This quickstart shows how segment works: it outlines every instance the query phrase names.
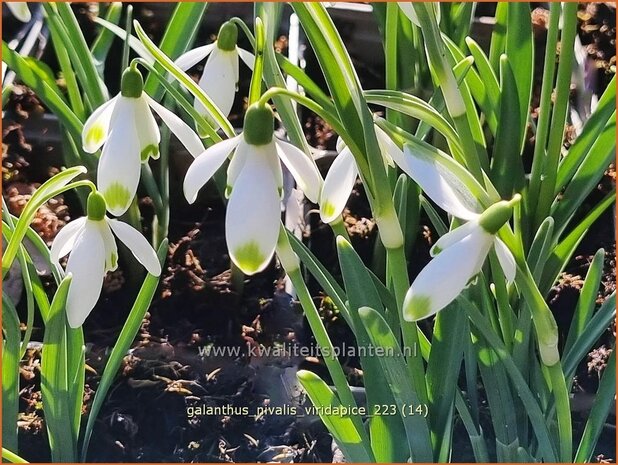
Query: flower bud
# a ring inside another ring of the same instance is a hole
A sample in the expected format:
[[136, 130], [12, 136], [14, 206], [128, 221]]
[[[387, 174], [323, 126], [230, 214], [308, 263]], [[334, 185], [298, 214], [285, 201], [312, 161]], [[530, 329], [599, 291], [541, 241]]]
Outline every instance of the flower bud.
[[126, 69], [123, 73], [121, 81], [121, 93], [123, 97], [134, 98], [138, 98], [142, 96], [143, 87], [144, 83], [143, 78], [141, 74], [136, 68], [131, 67]]
[[243, 133], [246, 143], [255, 146], [266, 145], [272, 141], [274, 129], [274, 115], [272, 109], [269, 104], [263, 105], [254, 104], [249, 107], [246, 113], [244, 122]]
[[233, 22], [227, 21], [220, 28], [217, 40], [217, 46], [220, 50], [227, 51], [231, 51], [235, 50], [237, 44], [238, 36], [238, 28]]
[[500, 201], [492, 205], [481, 214], [479, 221], [480, 226], [488, 233], [494, 235], [511, 219], [513, 206], [520, 201], [521, 197], [518, 193], [509, 201]]
[[97, 221], [101, 221], [105, 218], [106, 208], [106, 203], [103, 195], [96, 191], [90, 193], [87, 200], [87, 215], [89, 220]]

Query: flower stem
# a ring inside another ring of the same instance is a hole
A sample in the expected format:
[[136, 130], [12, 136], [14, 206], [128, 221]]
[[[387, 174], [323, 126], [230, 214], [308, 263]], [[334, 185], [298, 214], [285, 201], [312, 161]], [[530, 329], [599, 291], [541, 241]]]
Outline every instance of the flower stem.
[[265, 33], [262, 21], [259, 17], [255, 19], [255, 62], [251, 81], [248, 101], [249, 105], [262, 100], [260, 100], [262, 85], [264, 62]]

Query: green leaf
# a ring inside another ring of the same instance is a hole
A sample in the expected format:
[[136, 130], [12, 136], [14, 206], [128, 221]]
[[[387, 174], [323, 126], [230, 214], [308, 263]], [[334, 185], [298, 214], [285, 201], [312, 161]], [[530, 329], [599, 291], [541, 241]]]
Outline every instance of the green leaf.
[[77, 457], [76, 452], [77, 434], [72, 427], [72, 421], [67, 424], [67, 412], [71, 416], [71, 402], [70, 393], [71, 389], [69, 377], [67, 335], [67, 327], [65, 305], [72, 276], [66, 276], [55, 293], [50, 310], [50, 317], [46, 324], [41, 359], [41, 385], [42, 399], [52, 457], [53, 462], [75, 462]]
[[489, 56], [489, 60], [495, 72], [499, 73], [499, 66], [500, 56], [504, 53], [506, 44], [507, 25], [508, 13], [508, 2], [496, 2], [495, 22], [492, 33]]
[[12, 463], [30, 463], [25, 460], [16, 454], [8, 450], [3, 447], [2, 450], [2, 459]]
[[10, 49], [3, 40], [2, 47], [2, 60], [7, 63], [8, 67], [15, 72], [24, 84], [31, 88], [46, 106], [59, 118], [60, 122], [70, 130], [73, 137], [80, 138], [83, 124], [60, 95], [60, 91], [56, 85], [55, 81], [47, 79], [34, 64], [33, 60], [27, 60], [22, 57], [16, 52]]
[[17, 420], [19, 408], [20, 348], [21, 336], [20, 323], [16, 308], [7, 294], [2, 293], [2, 327], [4, 336], [2, 350], [2, 444], [11, 449], [18, 450]]
[[599, 249], [590, 264], [583, 284], [565, 343], [564, 348], [564, 353], [568, 352], [573, 345], [583, 334], [584, 329], [592, 317], [595, 308], [602, 277], [605, 254], [605, 249]]
[[491, 172], [490, 176], [502, 199], [510, 199], [513, 193], [521, 191], [525, 183], [524, 170], [520, 154], [521, 138], [521, 121], [519, 109], [521, 103], [518, 99], [518, 88], [512, 64], [508, 58], [503, 55], [500, 62], [500, 76], [501, 76], [499, 125], [497, 131], [492, 156]]
[[[134, 52], [141, 58], [150, 64], [154, 65], [155, 59], [144, 45], [139, 40], [136, 36], [130, 35], [129, 38], [129, 45]], [[102, 26], [106, 30], [107, 30], [123, 40], [126, 40], [126, 31], [122, 28], [102, 18], [96, 17], [92, 21]]]
[[[131, 346], [147, 312], [159, 282], [159, 277], [148, 274], [143, 283], [117, 340], [113, 347], [106, 364], [89, 413], [82, 445], [81, 460], [86, 462], [88, 449], [96, 419], [105, 400], [107, 394], [117, 374], [123, 359]], [[157, 255], [161, 264], [165, 261], [168, 250], [168, 240], [164, 239], [158, 249]]]
[[606, 419], [613, 405], [615, 405], [616, 383], [616, 351], [614, 346], [607, 365], [605, 369], [588, 418], [574, 461], [576, 463], [592, 462], [595, 447], [604, 428]]
[[[105, 67], [105, 61], [115, 38], [113, 33], [106, 29], [102, 29], [97, 36], [90, 48], [95, 65], [99, 75], [103, 79]], [[111, 24], [117, 25], [120, 20], [122, 12], [122, 2], [112, 2], [109, 5], [105, 14], [105, 20]]]
[[55, 175], [40, 186], [32, 196], [24, 208], [16, 225], [14, 233], [4, 252], [2, 259], [3, 276], [5, 276], [13, 261], [28, 227], [32, 221], [37, 210], [46, 202], [53, 197], [73, 187], [71, 185], [67, 186], [74, 178], [86, 172], [85, 168], [81, 166], [77, 166], [65, 170]]
[[[179, 56], [190, 48], [194, 42], [201, 24], [201, 20], [208, 6], [208, 2], [178, 2], [171, 17], [167, 22], [166, 28], [163, 37], [159, 46], [160, 51], [165, 54], [173, 60], [177, 59]], [[144, 86], [144, 91], [149, 95], [156, 100], [160, 100], [164, 91], [159, 81], [152, 76], [147, 76]], [[158, 71], [162, 72], [163, 68], [159, 67]]]
[[[395, 405], [399, 411], [404, 425], [411, 459], [415, 462], [433, 462], [433, 457], [428, 422], [422, 415], [412, 414], [407, 410], [411, 406], [415, 407], [422, 406], [414, 389], [414, 382], [410, 381], [404, 361], [405, 359], [397, 340], [381, 315], [375, 310], [368, 307], [364, 307], [358, 310], [360, 318], [374, 347], [384, 349], [384, 356], [377, 357], [382, 367], [384, 375], [395, 400]], [[419, 354], [411, 354], [413, 358]]]
[[542, 274], [545, 265], [554, 244], [553, 232], [554, 228], [554, 221], [552, 217], [548, 217], [540, 226], [535, 236], [527, 256], [527, 261], [529, 266], [532, 271], [534, 279], [538, 282]]
[[[519, 141], [519, 149], [523, 148], [526, 136], [533, 79], [534, 51], [530, 4], [526, 2], [508, 2], [506, 41], [505, 50], [511, 68], [518, 97], [517, 111], [519, 112], [519, 123], [516, 134], [515, 139]], [[501, 114], [500, 125], [503, 123]], [[511, 111], [516, 112], [515, 107]], [[516, 128], [510, 128], [513, 132]]]
[[[360, 319], [358, 311], [363, 306], [370, 305], [384, 314], [384, 310], [381, 299], [364, 264], [351, 245], [345, 238], [340, 235], [337, 239], [337, 249], [343, 277], [349, 302], [351, 319], [353, 324], [352, 329], [359, 347], [369, 348], [371, 344], [370, 339]], [[369, 427], [372, 449], [377, 462], [401, 462], [407, 460], [407, 455], [402, 453], [400, 445], [401, 441], [405, 441], [405, 432], [399, 416], [384, 416], [378, 415], [369, 419]], [[382, 381], [383, 371], [377, 358], [363, 353], [360, 357], [367, 400], [368, 409], [375, 410], [376, 406], [395, 404], [393, 397], [388, 388]]]
[[449, 462], [451, 458], [454, 421], [454, 409], [455, 395], [458, 389], [457, 385], [463, 356], [463, 349], [466, 337], [469, 337], [469, 332], [465, 330], [467, 326], [467, 315], [456, 302], [441, 311], [437, 314], [434, 324], [430, 356], [427, 365], [426, 375], [429, 398], [429, 412], [434, 448], [438, 453], [438, 462]]
[[335, 409], [350, 408], [349, 406], [342, 405], [334, 392], [326, 385], [322, 379], [312, 372], [301, 370], [296, 374], [301, 384], [306, 391], [314, 406], [318, 409], [318, 413], [323, 422], [333, 436], [337, 444], [344, 454], [347, 462], [363, 462], [365, 463], [374, 461], [371, 451], [367, 449], [367, 445], [363, 443], [361, 435], [356, 428], [354, 423], [349, 415], [344, 415], [326, 414], [325, 408], [328, 407]]

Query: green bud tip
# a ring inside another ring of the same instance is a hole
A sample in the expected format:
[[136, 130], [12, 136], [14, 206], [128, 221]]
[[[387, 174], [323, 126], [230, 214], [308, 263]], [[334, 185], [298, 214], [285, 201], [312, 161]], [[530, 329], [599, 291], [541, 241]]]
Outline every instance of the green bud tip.
[[121, 83], [121, 92], [122, 96], [130, 98], [138, 98], [142, 96], [143, 87], [144, 83], [143, 78], [140, 72], [135, 68], [131, 66], [124, 71], [122, 76]]
[[101, 221], [105, 218], [106, 208], [106, 203], [103, 195], [96, 191], [94, 191], [89, 194], [87, 201], [87, 215], [89, 220], [97, 221]]
[[243, 132], [246, 143], [257, 146], [262, 145], [266, 145], [272, 141], [274, 129], [274, 115], [271, 106], [267, 104], [261, 105], [257, 103], [250, 106], [246, 113], [244, 121]]
[[220, 28], [217, 40], [217, 47], [221, 50], [227, 51], [231, 51], [235, 50], [237, 44], [238, 36], [238, 30], [237, 25], [230, 21], [226, 21]]
[[483, 212], [479, 220], [479, 223], [482, 228], [490, 234], [494, 235], [511, 219], [513, 207], [521, 200], [520, 194], [516, 194], [510, 201], [500, 201], [492, 205]]

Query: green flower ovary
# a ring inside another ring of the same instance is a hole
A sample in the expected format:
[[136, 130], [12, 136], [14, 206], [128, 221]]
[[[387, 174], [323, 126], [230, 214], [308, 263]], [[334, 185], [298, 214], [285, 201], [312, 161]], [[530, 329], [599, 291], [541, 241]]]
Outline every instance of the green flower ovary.
[[227, 51], [231, 51], [235, 50], [237, 44], [238, 36], [238, 27], [233, 23], [227, 20], [220, 28], [217, 40], [217, 46], [220, 50]]
[[94, 191], [89, 194], [87, 201], [87, 213], [88, 219], [95, 221], [101, 221], [105, 217], [106, 207], [106, 202], [104, 197], [98, 192]]

